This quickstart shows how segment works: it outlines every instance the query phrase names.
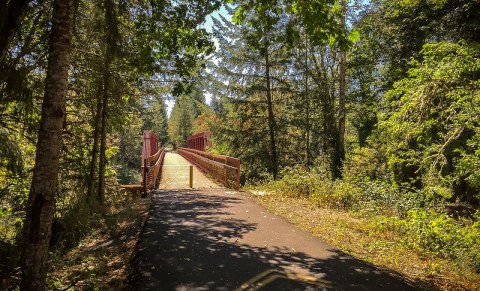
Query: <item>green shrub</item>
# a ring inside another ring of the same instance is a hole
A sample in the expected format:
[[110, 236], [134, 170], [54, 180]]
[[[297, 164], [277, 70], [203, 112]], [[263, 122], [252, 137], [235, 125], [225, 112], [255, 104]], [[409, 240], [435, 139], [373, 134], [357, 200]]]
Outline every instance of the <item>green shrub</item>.
[[281, 171], [281, 178], [277, 180], [269, 179], [261, 184], [253, 187], [291, 197], [299, 197], [310, 198], [315, 205], [325, 207], [337, 209], [352, 210], [360, 212], [370, 216], [378, 214], [391, 214], [401, 217], [405, 217], [410, 209], [436, 209], [445, 202], [445, 197], [436, 193], [431, 187], [420, 190], [409, 187], [408, 183], [400, 186], [384, 181], [370, 178], [365, 176], [351, 177], [347, 177], [342, 180], [338, 179], [334, 180], [329, 177], [328, 172], [321, 168], [315, 168], [310, 171], [299, 166], [288, 167]]
[[476, 271], [480, 273], [480, 252], [477, 250], [480, 250], [480, 210], [477, 210], [474, 216], [474, 222], [458, 229], [458, 233], [461, 238], [461, 242], [458, 246], [458, 253], [457, 257], [461, 258], [463, 257], [474, 267]]
[[287, 167], [280, 172], [281, 178], [277, 180], [273, 180], [273, 176], [267, 176], [262, 182], [251, 185], [250, 187], [292, 197], [309, 197], [315, 187], [314, 184], [319, 181], [318, 177], [313, 173], [306, 170], [298, 166], [291, 168]]
[[322, 182], [317, 184], [316, 187], [310, 197], [315, 204], [321, 206], [337, 209], [342, 209], [347, 210], [351, 208], [359, 202], [360, 196], [360, 190], [358, 186], [352, 183], [341, 180], [329, 181], [331, 180], [322, 180]]
[[354, 205], [359, 202], [360, 190], [358, 186], [350, 182], [339, 180], [331, 181], [324, 172], [317, 169], [310, 171], [300, 167], [294, 167], [292, 168], [287, 168], [281, 171], [281, 179], [274, 181], [269, 181], [261, 185], [257, 185], [258, 188], [284, 195], [292, 197], [301, 197], [310, 198], [315, 205], [339, 209], [349, 209]]
[[360, 148], [354, 148], [346, 157], [344, 166], [343, 171], [344, 178], [348, 180], [356, 179], [359, 177], [371, 179], [375, 179], [385, 175], [386, 171], [385, 164], [382, 162], [380, 153], [375, 149], [364, 147]]
[[459, 263], [475, 268], [476, 272], [480, 271], [480, 256], [477, 251], [480, 247], [480, 222], [477, 217], [475, 222], [464, 221], [464, 225], [443, 213], [438, 213], [432, 210], [420, 210], [409, 210], [406, 218], [391, 217], [386, 219], [377, 225], [380, 229], [387, 228], [402, 235], [405, 243], [411, 248], [423, 253], [424, 252], [440, 257], [454, 259]]
[[289, 167], [282, 170], [280, 174], [282, 178], [275, 182], [275, 189], [280, 192], [288, 195], [295, 196], [302, 196], [307, 197], [311, 195], [316, 183], [318, 183], [318, 177], [312, 172], [310, 172], [298, 166], [291, 168]]
[[352, 206], [352, 209], [356, 211], [371, 215], [382, 213], [386, 210], [392, 208], [398, 200], [400, 195], [398, 188], [394, 187], [390, 184], [379, 180], [371, 180], [367, 178], [359, 179], [349, 182], [356, 185], [358, 193], [358, 200], [356, 204]]

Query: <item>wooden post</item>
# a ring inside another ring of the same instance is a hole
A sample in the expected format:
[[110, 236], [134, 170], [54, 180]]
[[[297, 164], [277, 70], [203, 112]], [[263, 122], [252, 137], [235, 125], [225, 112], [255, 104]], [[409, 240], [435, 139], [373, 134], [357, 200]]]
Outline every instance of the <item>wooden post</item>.
[[239, 190], [240, 180], [240, 169], [241, 165], [240, 164], [240, 160], [238, 160], [236, 174], [237, 174], [236, 181], [236, 190]]
[[[229, 188], [228, 187], [228, 173], [227, 168], [224, 168], [225, 174], [224, 179], [224, 183], [225, 187]], [[227, 164], [227, 158], [225, 158], [224, 163], [226, 166]]]
[[193, 188], [193, 167], [194, 166], [190, 165], [189, 174], [189, 184], [190, 188]]
[[143, 176], [143, 190], [145, 198], [147, 194], [147, 167], [146, 162], [147, 164], [147, 159], [144, 159]]
[[[215, 170], [216, 167], [213, 163], [212, 165], [213, 171], [212, 170], [214, 179], [216, 179], [216, 175]], [[217, 161], [216, 160], [212, 158], [213, 161]]]

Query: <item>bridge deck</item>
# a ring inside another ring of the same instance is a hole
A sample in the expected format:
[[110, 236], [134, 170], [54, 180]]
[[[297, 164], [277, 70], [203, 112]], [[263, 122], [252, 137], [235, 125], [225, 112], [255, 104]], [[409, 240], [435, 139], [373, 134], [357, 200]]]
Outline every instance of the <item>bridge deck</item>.
[[[185, 159], [177, 153], [167, 152], [164, 159], [159, 189], [180, 189], [189, 188], [189, 168], [192, 164]], [[218, 185], [205, 176], [205, 174], [199, 170], [194, 165], [193, 170], [193, 188], [222, 188]]]

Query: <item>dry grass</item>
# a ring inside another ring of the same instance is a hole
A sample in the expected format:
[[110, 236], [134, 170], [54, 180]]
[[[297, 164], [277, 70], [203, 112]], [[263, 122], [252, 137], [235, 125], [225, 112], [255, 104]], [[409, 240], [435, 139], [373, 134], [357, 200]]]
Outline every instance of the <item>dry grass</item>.
[[66, 253], [55, 253], [52, 257], [51, 269], [49, 273], [48, 283], [49, 289], [56, 290], [118, 290], [125, 289], [129, 261], [138, 238], [139, 233], [147, 216], [150, 199], [137, 199], [129, 202], [127, 206], [120, 209], [112, 208], [108, 210], [109, 214], [99, 221], [89, 234], [83, 238], [77, 246], [71, 249]]
[[358, 258], [382, 267], [399, 272], [422, 287], [430, 289], [453, 290], [480, 290], [480, 275], [462, 268], [454, 262], [419, 253], [406, 247], [401, 238], [397, 234], [386, 231], [379, 231], [375, 224], [375, 218], [368, 218], [357, 216], [352, 213], [320, 208], [313, 206], [312, 202], [305, 198], [295, 198], [276, 195], [252, 195], [258, 203], [278, 215], [282, 216], [295, 225], [321, 238], [336, 247]]

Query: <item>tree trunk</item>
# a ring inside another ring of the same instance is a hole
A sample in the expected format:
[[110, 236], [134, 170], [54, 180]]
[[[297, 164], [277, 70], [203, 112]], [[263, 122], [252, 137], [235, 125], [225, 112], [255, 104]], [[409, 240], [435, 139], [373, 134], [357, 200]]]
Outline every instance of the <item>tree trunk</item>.
[[54, 214], [56, 185], [58, 177], [63, 122], [65, 113], [69, 61], [71, 49], [71, 42], [74, 20], [74, 0], [55, 0], [53, 4], [52, 25], [49, 42], [49, 53], [45, 92], [43, 102], [37, 146], [35, 165], [26, 211], [22, 260], [22, 273], [21, 290], [45, 290], [48, 252], [53, 218]]
[[96, 100], [97, 102], [96, 107], [96, 111], [94, 119], [94, 130], [92, 151], [91, 156], [90, 171], [88, 183], [88, 190], [87, 195], [88, 199], [93, 199], [95, 191], [97, 185], [96, 181], [97, 177], [98, 162], [99, 148], [99, 143], [101, 127], [102, 117], [102, 109], [103, 111], [102, 101], [101, 86], [99, 86], [99, 90], [97, 92]]
[[[311, 54], [311, 59], [314, 63], [316, 71], [320, 72], [320, 87], [322, 92], [321, 101], [322, 123], [322, 153], [327, 157], [332, 158], [329, 163], [330, 172], [333, 178], [335, 175], [335, 156], [338, 131], [336, 127], [335, 116], [335, 86], [329, 83], [329, 69], [324, 60], [324, 53], [321, 53], [319, 57], [320, 61], [320, 65], [316, 63], [315, 55]], [[330, 72], [332, 79], [334, 75], [333, 68]]]
[[310, 146], [310, 104], [308, 88], [308, 76], [309, 72], [308, 63], [308, 36], [309, 35], [305, 34], [305, 90], [306, 112], [306, 162], [308, 167], [310, 167], [312, 163], [311, 153]]
[[265, 73], [267, 96], [268, 124], [269, 128], [270, 146], [272, 162], [272, 174], [276, 180], [278, 173], [278, 166], [276, 145], [275, 138], [275, 132], [276, 124], [273, 111], [273, 107], [271, 90], [270, 75], [270, 68], [268, 47], [268, 43], [265, 41], [265, 63], [266, 69]]
[[106, 160], [106, 140], [108, 121], [108, 105], [110, 85], [110, 72], [111, 56], [107, 48], [106, 53], [104, 78], [103, 101], [101, 119], [100, 142], [100, 156], [99, 167], [98, 190], [98, 200], [103, 204], [105, 200], [105, 188], [106, 180], [105, 182]]
[[25, 14], [27, 7], [31, 0], [11, 0], [8, 5], [4, 6], [0, 8], [0, 63], [5, 56], [8, 49], [10, 43], [15, 33], [18, 29], [20, 22]]
[[116, 47], [115, 40], [116, 29], [115, 25], [114, 2], [111, 0], [105, 0], [105, 18], [107, 30], [106, 33], [106, 39], [105, 60], [104, 67], [103, 102], [100, 137], [100, 152], [99, 171], [98, 194], [99, 201], [103, 204], [105, 200], [105, 187], [106, 183], [105, 179], [106, 163], [106, 139], [108, 123], [108, 105], [112, 79], [111, 78], [111, 66], [115, 52]]
[[[346, 61], [346, 52], [345, 48], [341, 48], [340, 56], [339, 73], [339, 93], [338, 128], [337, 147], [335, 157], [335, 170], [334, 172], [335, 178], [342, 178], [342, 173], [343, 165], [345, 158], [345, 119], [346, 115], [345, 102], [345, 97]], [[346, 12], [346, 0], [341, 0], [342, 10], [342, 15], [340, 21], [343, 30], [346, 30], [345, 24]]]

